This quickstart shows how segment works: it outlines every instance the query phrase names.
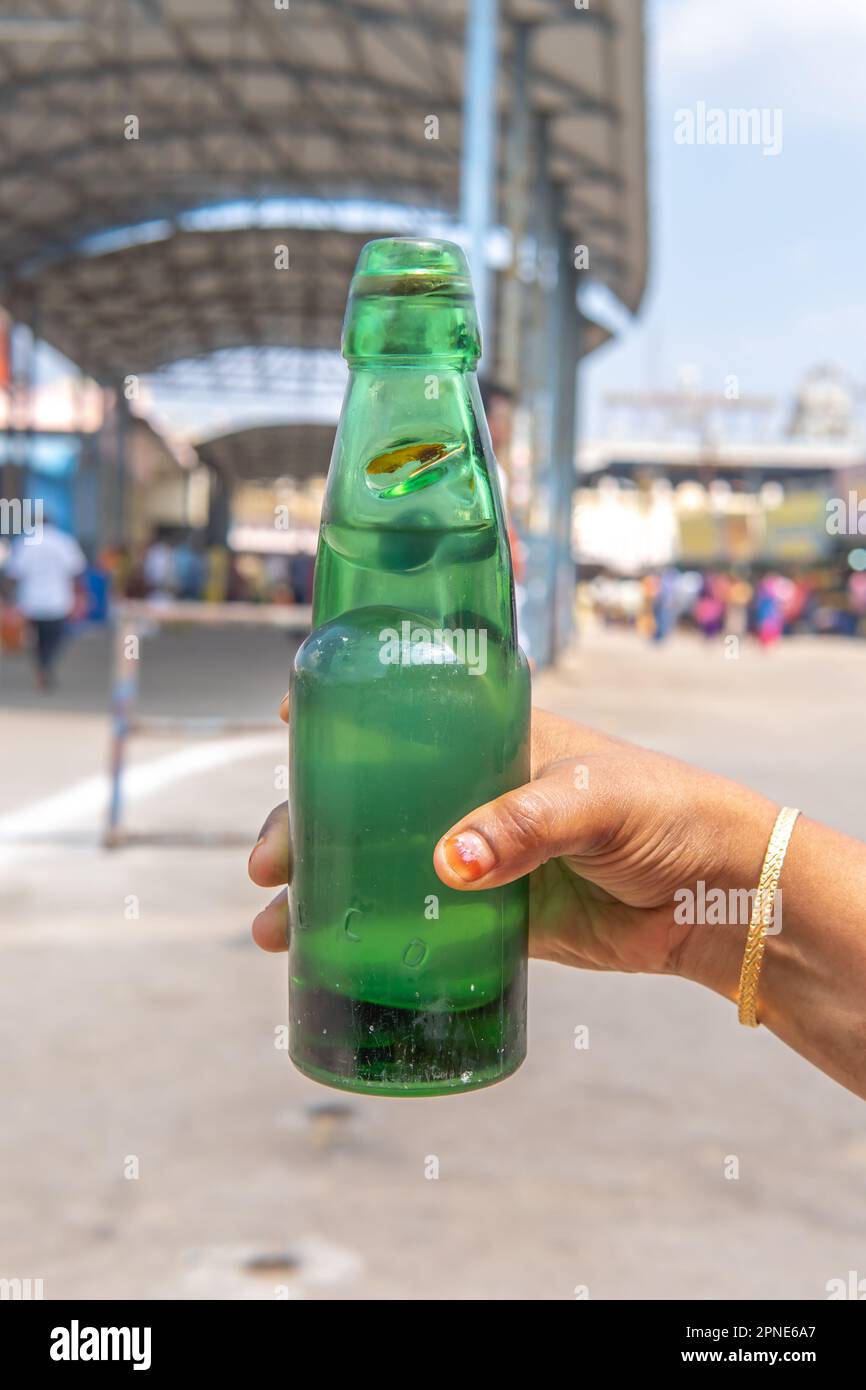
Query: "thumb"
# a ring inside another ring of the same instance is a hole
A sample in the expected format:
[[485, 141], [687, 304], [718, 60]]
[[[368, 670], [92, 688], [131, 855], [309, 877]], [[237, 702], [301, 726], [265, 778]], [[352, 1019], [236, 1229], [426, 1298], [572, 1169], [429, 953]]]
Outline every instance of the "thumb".
[[472, 811], [447, 832], [438, 843], [432, 857], [437, 874], [447, 886], [458, 889], [486, 889], [506, 884], [527, 874], [549, 859], [566, 854], [577, 855], [588, 852], [600, 834], [587, 792], [581, 789], [577, 770], [586, 770], [571, 761], [557, 764], [539, 778]]

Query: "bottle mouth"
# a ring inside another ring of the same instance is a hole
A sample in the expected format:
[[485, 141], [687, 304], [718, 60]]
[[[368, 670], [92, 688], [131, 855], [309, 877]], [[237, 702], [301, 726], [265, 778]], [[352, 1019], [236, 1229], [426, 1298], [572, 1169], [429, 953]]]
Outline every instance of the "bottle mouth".
[[480, 355], [480, 335], [468, 262], [462, 248], [450, 241], [414, 238], [382, 238], [367, 243], [361, 251], [350, 288], [343, 333], [343, 352], [349, 361], [373, 357], [402, 357], [457, 356], [472, 366]]
[[461, 247], [451, 241], [416, 238], [381, 238], [369, 242], [362, 248], [355, 270], [350, 293], [363, 295], [396, 293], [411, 295], [441, 292], [449, 289], [458, 294], [473, 295], [468, 261]]

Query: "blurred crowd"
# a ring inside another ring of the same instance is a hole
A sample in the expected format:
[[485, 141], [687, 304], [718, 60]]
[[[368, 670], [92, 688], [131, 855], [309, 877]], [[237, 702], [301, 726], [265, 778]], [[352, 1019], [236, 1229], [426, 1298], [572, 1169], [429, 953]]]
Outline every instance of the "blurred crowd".
[[31, 647], [37, 686], [44, 691], [54, 688], [59, 657], [69, 635], [87, 625], [108, 622], [112, 598], [145, 599], [155, 603], [184, 602], [243, 602], [269, 604], [307, 604], [311, 602], [314, 560], [309, 554], [282, 555], [236, 554], [224, 546], [208, 546], [201, 535], [186, 529], [160, 528], [140, 550], [106, 549], [90, 559], [74, 538], [46, 517], [38, 545], [22, 539], [0, 550], [0, 652], [15, 653]]
[[133, 554], [122, 549], [103, 553], [100, 560], [110, 577], [112, 591], [116, 596], [157, 601], [255, 602], [259, 603], [306, 604], [311, 601], [314, 558], [307, 554], [238, 554], [221, 545], [207, 545], [200, 534], [190, 531], [175, 531], [165, 528], [155, 533], [146, 547]]
[[866, 573], [853, 572], [846, 576], [833, 567], [789, 575], [773, 570], [755, 573], [683, 570], [670, 566], [633, 579], [600, 574], [579, 583], [578, 602], [582, 613], [602, 623], [630, 626], [655, 642], [662, 642], [678, 628], [696, 630], [707, 639], [730, 635], [754, 637], [762, 646], [771, 647], [785, 635], [808, 633], [850, 636], [866, 635]]
[[[29, 546], [21, 540], [0, 555], [0, 650], [11, 652], [32, 646], [37, 682], [44, 689], [53, 688], [57, 658], [69, 633], [82, 625], [107, 622], [112, 598], [145, 599], [154, 603], [182, 602], [287, 604], [310, 604], [315, 560], [310, 553], [282, 554], [236, 553], [224, 545], [208, 545], [203, 535], [187, 528], [160, 527], [138, 550], [106, 549], [89, 559], [73, 538], [46, 520], [41, 544]], [[838, 565], [786, 574], [777, 570], [691, 570], [667, 566], [632, 579], [601, 572], [578, 579], [577, 606], [582, 620], [630, 627], [654, 642], [663, 642], [677, 629], [693, 629], [707, 639], [749, 635], [767, 649], [787, 635], [804, 633], [866, 636], [866, 571], [849, 571]], [[519, 553], [515, 555], [515, 571], [520, 579]]]

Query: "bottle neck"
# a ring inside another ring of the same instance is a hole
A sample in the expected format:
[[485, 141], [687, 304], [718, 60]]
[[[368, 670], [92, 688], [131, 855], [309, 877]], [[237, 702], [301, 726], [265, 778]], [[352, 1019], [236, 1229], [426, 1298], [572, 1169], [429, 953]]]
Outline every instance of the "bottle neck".
[[413, 293], [376, 293], [367, 286], [363, 292], [353, 289], [347, 308], [342, 341], [343, 355], [349, 363], [396, 361], [416, 363], [447, 360], [456, 369], [473, 370], [480, 356], [480, 340], [474, 304], [470, 290], [458, 291], [447, 281], [439, 288], [420, 278], [413, 284]]
[[453, 355], [427, 355], [418, 360], [358, 361], [352, 367], [328, 477], [314, 596], [314, 620], [317, 625], [351, 609], [387, 605], [410, 615], [423, 614], [436, 625], [481, 625], [500, 642], [513, 643], [514, 633], [509, 552], [494, 458], [473, 370], [454, 365]]

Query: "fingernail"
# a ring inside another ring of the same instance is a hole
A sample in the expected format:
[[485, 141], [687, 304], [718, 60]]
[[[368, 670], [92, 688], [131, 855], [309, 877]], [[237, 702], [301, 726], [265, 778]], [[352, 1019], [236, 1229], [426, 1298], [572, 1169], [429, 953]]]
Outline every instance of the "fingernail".
[[248, 860], [248, 865], [251, 864], [252, 860], [260, 846], [265, 842], [265, 836], [260, 836], [251, 851]]
[[446, 861], [450, 869], [465, 882], [474, 882], [491, 871], [495, 864], [495, 857], [487, 841], [475, 831], [468, 830], [449, 837], [444, 841], [443, 850]]

